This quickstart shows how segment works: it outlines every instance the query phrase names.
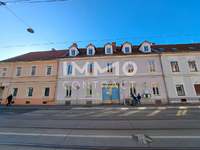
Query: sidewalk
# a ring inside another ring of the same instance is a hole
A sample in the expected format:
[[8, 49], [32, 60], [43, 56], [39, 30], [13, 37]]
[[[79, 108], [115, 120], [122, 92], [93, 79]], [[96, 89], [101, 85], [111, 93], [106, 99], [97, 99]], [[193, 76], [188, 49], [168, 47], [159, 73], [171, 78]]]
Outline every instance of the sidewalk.
[[10, 106], [8, 107], [4, 105], [0, 105], [0, 111], [3, 110], [67, 110], [71, 109], [78, 110], [95, 109], [99, 110], [104, 109], [120, 109], [124, 110], [129, 109], [165, 109], [175, 109], [180, 108], [178, 109], [193, 108], [200, 108], [200, 103], [196, 103], [198, 104], [178, 104], [160, 105], [140, 105], [136, 106], [120, 105], [93, 105], [89, 106], [83, 105], [74, 105], [70, 106], [60, 105], [16, 105]]

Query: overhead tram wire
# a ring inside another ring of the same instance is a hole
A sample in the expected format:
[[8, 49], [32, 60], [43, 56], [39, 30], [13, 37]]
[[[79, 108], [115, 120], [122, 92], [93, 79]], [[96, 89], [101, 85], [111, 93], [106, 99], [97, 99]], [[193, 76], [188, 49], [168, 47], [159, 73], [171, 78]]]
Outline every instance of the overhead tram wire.
[[26, 26], [27, 26], [27, 32], [32, 33], [34, 33], [34, 31], [28, 23], [26, 23], [26, 21], [20, 17], [11, 9], [7, 6], [7, 2], [0, 1], [0, 6], [4, 7], [4, 8], [10, 12], [16, 19]]
[[61, 2], [65, 2], [70, 0], [14, 0], [12, 1], [5, 1], [5, 3], [17, 3], [15, 4], [20, 3], [32, 4], [37, 3], [50, 3]]

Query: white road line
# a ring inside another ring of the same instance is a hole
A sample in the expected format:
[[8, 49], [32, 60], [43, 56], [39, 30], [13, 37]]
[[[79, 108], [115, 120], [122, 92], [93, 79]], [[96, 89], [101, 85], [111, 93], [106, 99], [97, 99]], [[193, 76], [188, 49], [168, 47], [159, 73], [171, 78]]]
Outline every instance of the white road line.
[[[25, 133], [9, 132], [0, 132], [0, 135], [4, 135], [9, 136], [7, 135], [14, 136], [35, 136], [52, 137], [64, 137], [81, 138], [121, 138], [132, 139], [133, 136], [131, 135], [76, 135], [76, 134], [74, 135], [70, 134], [72, 135], [64, 134], [49, 134], [33, 133]], [[161, 135], [157, 136], [153, 135], [155, 136], [149, 136], [150, 138], [155, 139], [200, 139], [200, 136], [183, 136], [185, 135], [177, 136]]]
[[129, 111], [123, 114], [117, 115], [120, 116], [127, 116], [138, 113], [142, 110], [136, 110], [134, 111]]
[[183, 110], [185, 109], [181, 110], [178, 110], [176, 115], [177, 117], [181, 116], [185, 116], [187, 114], [188, 110], [187, 109]]
[[157, 114], [161, 112], [161, 110], [156, 110], [151, 113], [145, 116], [152, 117], [150, 116], [155, 116]]
[[156, 115], [161, 112], [161, 111], [166, 109], [166, 107], [158, 107], [158, 109], [147, 115], [145, 116], [150, 117], [151, 117]]
[[92, 115], [90, 116], [98, 117], [110, 115], [118, 113], [120, 113], [120, 110], [115, 111], [117, 110], [108, 110], [110, 111], [101, 112], [98, 114]]
[[200, 139], [200, 136], [150, 136], [151, 138], [158, 139]]

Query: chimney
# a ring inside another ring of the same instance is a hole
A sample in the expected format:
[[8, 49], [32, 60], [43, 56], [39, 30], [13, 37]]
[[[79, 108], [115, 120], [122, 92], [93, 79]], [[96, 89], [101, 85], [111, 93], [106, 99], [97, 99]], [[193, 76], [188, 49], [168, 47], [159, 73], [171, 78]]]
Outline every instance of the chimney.
[[116, 42], [112, 42], [112, 45], [113, 51], [116, 51]]

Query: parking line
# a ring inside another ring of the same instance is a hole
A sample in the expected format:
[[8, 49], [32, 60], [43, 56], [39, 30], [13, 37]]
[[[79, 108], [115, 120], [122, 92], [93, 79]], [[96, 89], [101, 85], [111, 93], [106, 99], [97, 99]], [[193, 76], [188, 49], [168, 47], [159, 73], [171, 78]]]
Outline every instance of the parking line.
[[138, 113], [142, 110], [136, 110], [134, 111], [129, 111], [123, 114], [118, 115], [120, 116], [127, 116]]
[[149, 117], [154, 116], [162, 111], [160, 110], [156, 110], [151, 113], [147, 115]]

